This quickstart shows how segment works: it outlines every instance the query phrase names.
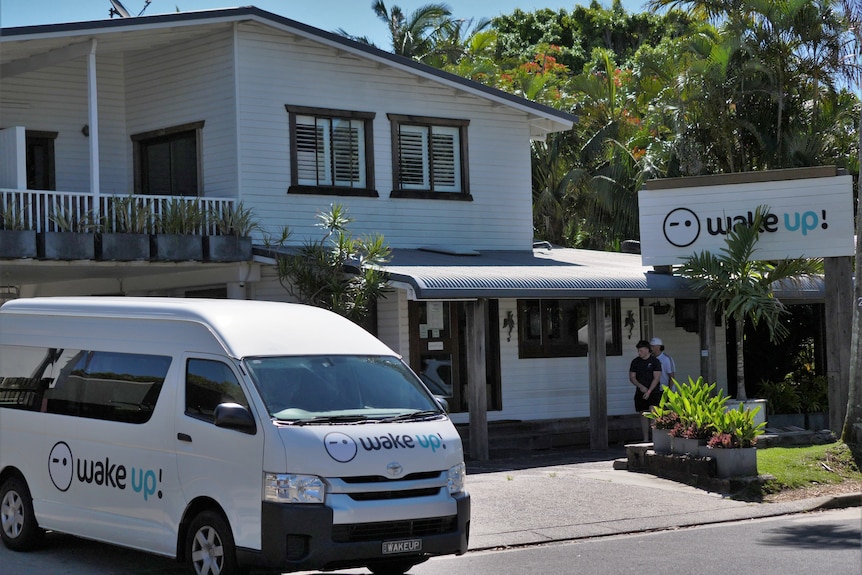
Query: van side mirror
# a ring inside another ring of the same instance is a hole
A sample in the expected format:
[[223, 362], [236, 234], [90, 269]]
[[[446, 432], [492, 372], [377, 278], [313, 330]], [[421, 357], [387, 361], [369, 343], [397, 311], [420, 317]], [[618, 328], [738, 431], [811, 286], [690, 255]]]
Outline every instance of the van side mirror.
[[241, 405], [236, 403], [223, 403], [216, 406], [214, 413], [214, 424], [218, 427], [231, 429], [250, 434], [254, 434], [256, 430], [255, 420], [248, 409]]
[[448, 414], [449, 412], [449, 406], [448, 402], [443, 396], [439, 396], [435, 395], [434, 397], [439, 406]]

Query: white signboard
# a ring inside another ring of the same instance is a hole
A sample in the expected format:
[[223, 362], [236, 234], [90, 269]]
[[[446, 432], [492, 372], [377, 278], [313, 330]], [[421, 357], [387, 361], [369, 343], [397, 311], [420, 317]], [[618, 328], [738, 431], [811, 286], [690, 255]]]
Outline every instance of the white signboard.
[[852, 188], [852, 177], [848, 174], [839, 176], [647, 190], [639, 191], [639, 203], [642, 263], [646, 265], [678, 265], [688, 256], [705, 250], [717, 255], [724, 246], [725, 236], [737, 222], [750, 222], [757, 207], [764, 204], [769, 208], [753, 258], [760, 260], [775, 260], [800, 257], [831, 257], [855, 255]]

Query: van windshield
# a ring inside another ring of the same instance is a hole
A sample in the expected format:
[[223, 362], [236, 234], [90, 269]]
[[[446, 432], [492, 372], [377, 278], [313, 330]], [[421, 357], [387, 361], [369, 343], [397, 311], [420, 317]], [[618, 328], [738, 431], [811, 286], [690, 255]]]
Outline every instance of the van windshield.
[[418, 378], [399, 358], [385, 356], [324, 355], [318, 356], [247, 357], [244, 362], [256, 385], [271, 417], [279, 421], [303, 423], [357, 422], [442, 417], [444, 412]]

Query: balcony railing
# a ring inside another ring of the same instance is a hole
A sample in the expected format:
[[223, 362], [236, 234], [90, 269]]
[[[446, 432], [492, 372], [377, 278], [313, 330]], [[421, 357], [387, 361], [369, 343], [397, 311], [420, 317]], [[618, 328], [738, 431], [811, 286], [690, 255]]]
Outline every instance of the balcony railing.
[[237, 200], [233, 198], [166, 196], [154, 195], [123, 195], [101, 194], [97, 197], [93, 194], [85, 193], [33, 190], [0, 189], [0, 228], [34, 230], [38, 232], [49, 231], [87, 231], [116, 230], [128, 227], [132, 221], [144, 233], [162, 233], [166, 231], [169, 215], [186, 214], [188, 219], [185, 233], [201, 235], [218, 235], [217, 221], [230, 209], [235, 207]]

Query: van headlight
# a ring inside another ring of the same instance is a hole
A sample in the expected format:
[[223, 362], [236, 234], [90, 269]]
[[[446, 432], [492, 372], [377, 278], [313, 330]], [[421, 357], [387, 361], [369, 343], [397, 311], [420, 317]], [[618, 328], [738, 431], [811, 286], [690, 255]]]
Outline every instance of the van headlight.
[[449, 494], [455, 494], [463, 491], [466, 474], [466, 465], [462, 462], [457, 465], [450, 468], [447, 473], [447, 483]]
[[264, 500], [277, 503], [312, 503], [323, 504], [325, 497], [325, 483], [320, 477], [311, 475], [264, 473]]

